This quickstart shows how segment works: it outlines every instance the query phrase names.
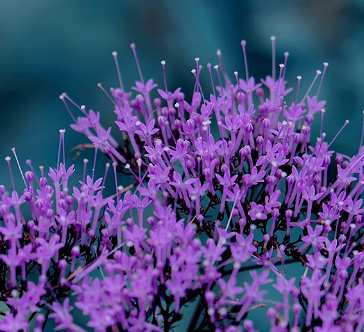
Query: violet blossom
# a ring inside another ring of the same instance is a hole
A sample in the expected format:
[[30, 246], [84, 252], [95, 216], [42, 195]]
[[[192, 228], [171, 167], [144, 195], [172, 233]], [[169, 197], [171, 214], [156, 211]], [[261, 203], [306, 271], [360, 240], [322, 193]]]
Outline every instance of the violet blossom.
[[[72, 119], [71, 128], [86, 137], [95, 153], [91, 171], [86, 160], [81, 171], [66, 161], [65, 131], [61, 129], [57, 166], [36, 170], [30, 161], [22, 165], [13, 149], [14, 159], [6, 157], [12, 187], [0, 186], [0, 297], [7, 310], [1, 313], [0, 331], [27, 331], [32, 325], [39, 332], [52, 320], [58, 330], [76, 331], [172, 331], [175, 326], [186, 326], [188, 331], [256, 331], [257, 322], [252, 321], [251, 312], [263, 307], [272, 331], [362, 331], [364, 327], [364, 294], [363, 183], [364, 149], [360, 146], [356, 155], [350, 157], [334, 152], [331, 146], [348, 123], [347, 121], [329, 143], [324, 132], [316, 138], [311, 137], [311, 126], [316, 114], [323, 112], [326, 103], [319, 95], [327, 67], [317, 72], [307, 91], [303, 92], [290, 88], [286, 74], [288, 53], [284, 55], [284, 63], [277, 66], [273, 52], [272, 74], [260, 81], [248, 74], [247, 47], [242, 41], [244, 76], [235, 71], [235, 81], [224, 69], [221, 51], [216, 66], [207, 65], [211, 88], [202, 87], [200, 79], [205, 73], [199, 59], [194, 59], [192, 100], [188, 99], [180, 88], [169, 90], [167, 84], [167, 64], [161, 61], [165, 87], [159, 89], [152, 78], [145, 81], [135, 44], [130, 45], [135, 60], [139, 79], [130, 90], [124, 88], [117, 53], [113, 52], [119, 85], [110, 90], [115, 116], [115, 126], [106, 128], [101, 125], [101, 114], [79, 105], [65, 93], [60, 96]], [[104, 153], [110, 160], [102, 177], [95, 173], [98, 154]], [[290, 264], [302, 265], [304, 273], [290, 279], [284, 268]], [[268, 285], [279, 293], [281, 303], [272, 301], [267, 290]], [[21, 186], [14, 186], [15, 164], [23, 181]], [[80, 323], [73, 314], [76, 309], [86, 317], [86, 324]], [[187, 314], [186, 308], [195, 308], [192, 315]], [[114, 184], [108, 189], [108, 175]], [[271, 48], [275, 51], [275, 37]]]

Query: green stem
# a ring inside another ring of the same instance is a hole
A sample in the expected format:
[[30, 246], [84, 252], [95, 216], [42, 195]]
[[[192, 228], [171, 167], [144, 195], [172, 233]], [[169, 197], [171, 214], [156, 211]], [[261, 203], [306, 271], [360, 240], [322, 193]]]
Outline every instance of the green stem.
[[201, 312], [203, 308], [203, 300], [202, 296], [204, 295], [201, 295], [197, 304], [193, 315], [188, 326], [187, 331], [188, 332], [192, 332], [194, 331], [197, 324], [201, 315]]

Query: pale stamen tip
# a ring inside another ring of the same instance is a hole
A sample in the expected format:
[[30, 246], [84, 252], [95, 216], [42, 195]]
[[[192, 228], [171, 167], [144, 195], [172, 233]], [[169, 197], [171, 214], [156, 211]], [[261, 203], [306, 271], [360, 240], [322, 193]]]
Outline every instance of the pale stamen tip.
[[112, 55], [115, 59], [118, 55], [119, 54], [115, 51], [114, 52], [113, 50]]
[[302, 78], [301, 74], [300, 76], [299, 74], [296, 78], [298, 79], [296, 80], [301, 80]]
[[64, 129], [59, 129], [59, 133], [62, 134], [63, 134], [67, 131]]
[[246, 46], [246, 41], [245, 40], [241, 40], [241, 46], [244, 47]]
[[7, 156], [4, 158], [6, 162], [10, 162], [11, 158], [10, 156]]
[[130, 44], [130, 48], [133, 49], [137, 48], [136, 47], [136, 44], [134, 42]]
[[328, 65], [328, 62], [324, 62], [323, 65], [324, 67], [328, 67], [329, 63]]
[[272, 41], [275, 41], [276, 39], [276, 35], [275, 37], [274, 35], [270, 37], [271, 42]]
[[66, 98], [67, 94], [64, 92], [60, 94], [59, 97], [60, 100], [64, 100]]
[[166, 65], [166, 61], [165, 60], [161, 60], [161, 62], [160, 62], [162, 66], [165, 66]]
[[321, 70], [316, 70], [316, 74], [319, 75], [321, 75], [322, 71], [321, 73]]
[[348, 120], [349, 119], [345, 120], [345, 125], [349, 124], [351, 122]]
[[217, 56], [221, 56], [222, 53], [220, 49], [219, 48], [216, 52]]

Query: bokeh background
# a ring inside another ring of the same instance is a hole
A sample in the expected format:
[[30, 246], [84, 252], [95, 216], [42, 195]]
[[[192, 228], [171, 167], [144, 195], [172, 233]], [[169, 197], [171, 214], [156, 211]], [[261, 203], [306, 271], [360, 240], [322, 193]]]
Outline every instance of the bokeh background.
[[[137, 75], [129, 47], [130, 41], [137, 44], [145, 76], [152, 77], [161, 82], [160, 59], [167, 59], [169, 87], [182, 86], [188, 93], [192, 88], [193, 79], [190, 72], [194, 57], [199, 56], [202, 63], [216, 62], [216, 48], [222, 49], [226, 67], [231, 73], [235, 70], [243, 72], [239, 42], [242, 38], [247, 40], [250, 72], [260, 78], [270, 72], [270, 35], [277, 35], [280, 60], [286, 50], [290, 51], [288, 78], [293, 84], [298, 73], [304, 77], [304, 87], [308, 86], [317, 68], [321, 67], [323, 60], [330, 64], [322, 95], [328, 100], [325, 128], [329, 138], [333, 136], [345, 119], [352, 120], [350, 126], [336, 143], [334, 148], [349, 154], [357, 150], [361, 129], [361, 111], [364, 107], [364, 0], [342, 0], [268, 1], [260, 0], [226, 1], [110, 0], [106, 1], [90, 0], [86, 1], [42, 0], [0, 0], [0, 151], [1, 161], [15, 145], [21, 162], [31, 157], [35, 165], [56, 163], [58, 128], [69, 128], [70, 119], [58, 97], [61, 92], [66, 91], [79, 102], [101, 112], [106, 125], [112, 123], [112, 107], [96, 87], [97, 82], [102, 82], [107, 88], [116, 84], [116, 77], [111, 55], [112, 50], [119, 51], [122, 74], [129, 87]], [[84, 138], [68, 129], [66, 143], [70, 149]], [[1, 182], [9, 181], [5, 168], [1, 168], [0, 177]]]
[[[310, 84], [316, 69], [321, 68], [323, 61], [329, 62], [328, 74], [321, 94], [328, 102], [324, 129], [331, 139], [346, 118], [352, 121], [349, 126], [335, 144], [336, 149], [347, 154], [356, 153], [359, 144], [364, 104], [364, 0], [307, 0], [268, 1], [262, 0], [222, 1], [114, 0], [103, 1], [95, 0], [31, 0], [0, 0], [0, 152], [1, 162], [0, 182], [9, 184], [4, 158], [14, 145], [22, 162], [31, 157], [35, 165], [57, 163], [58, 129], [69, 128], [70, 119], [58, 97], [64, 90], [80, 103], [101, 112], [105, 125], [112, 125], [113, 114], [111, 105], [96, 87], [97, 82], [102, 82], [106, 88], [116, 85], [116, 77], [111, 55], [112, 50], [118, 50], [122, 74], [127, 86], [131, 86], [137, 74], [129, 47], [130, 41], [137, 44], [145, 76], [161, 82], [160, 60], [166, 59], [168, 66], [168, 82], [170, 87], [182, 87], [188, 93], [193, 89], [193, 79], [190, 72], [194, 57], [199, 56], [202, 63], [216, 63], [216, 49], [222, 49], [226, 69], [231, 73], [235, 70], [242, 72], [243, 66], [241, 59], [240, 40], [246, 39], [248, 46], [248, 57], [250, 72], [259, 77], [263, 77], [270, 72], [270, 35], [276, 35], [278, 43], [278, 58], [282, 60], [284, 51], [290, 51], [287, 79], [294, 84], [296, 75], [304, 76], [304, 89]], [[69, 129], [65, 135], [69, 161], [76, 156], [70, 150], [77, 144], [86, 140]], [[319, 126], [318, 118], [315, 123], [316, 133]]]

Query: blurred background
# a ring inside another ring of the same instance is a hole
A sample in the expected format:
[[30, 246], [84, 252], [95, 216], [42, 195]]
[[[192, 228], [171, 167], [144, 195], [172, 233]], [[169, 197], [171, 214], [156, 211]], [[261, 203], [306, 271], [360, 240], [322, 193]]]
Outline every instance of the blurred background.
[[[335, 144], [335, 148], [349, 154], [355, 152], [359, 143], [361, 127], [361, 111], [364, 107], [364, 42], [364, 0], [345, 0], [265, 1], [261, 0], [227, 1], [169, 1], [165, 0], [145, 1], [139, 0], [102, 2], [94, 0], [83, 1], [39, 0], [28, 1], [14, 0], [1, 0], [0, 5], [0, 157], [5, 157], [15, 145], [21, 162], [31, 157], [35, 165], [55, 163], [57, 158], [58, 128], [69, 128], [70, 119], [58, 97], [65, 90], [79, 103], [101, 112], [105, 125], [112, 125], [112, 106], [96, 87], [97, 82], [101, 82], [107, 87], [116, 86], [116, 77], [111, 55], [112, 50], [118, 50], [122, 73], [127, 86], [131, 86], [137, 74], [129, 47], [130, 41], [137, 44], [145, 76], [161, 82], [160, 59], [166, 59], [168, 67], [168, 81], [170, 87], [182, 86], [187, 93], [191, 91], [193, 80], [190, 70], [194, 64], [193, 57], [199, 56], [202, 63], [216, 63], [216, 49], [222, 49], [226, 69], [232, 74], [233, 70], [243, 71], [240, 48], [240, 39], [246, 39], [248, 44], [248, 59], [251, 74], [262, 77], [270, 73], [271, 57], [270, 35], [277, 35], [278, 59], [282, 59], [284, 50], [290, 52], [287, 78], [294, 85], [296, 75], [303, 75], [305, 89], [311, 81], [317, 68], [321, 68], [324, 61], [329, 62], [329, 70], [321, 95], [328, 100], [325, 129], [330, 139], [346, 119], [352, 120], [350, 126]], [[69, 149], [85, 139], [69, 129], [66, 135], [66, 143]], [[9, 182], [3, 167], [0, 176], [1, 182]], [[317, 119], [315, 129], [319, 128]]]
[[[118, 50], [122, 74], [126, 85], [130, 87], [137, 75], [129, 47], [130, 42], [136, 42], [145, 77], [152, 77], [160, 83], [162, 79], [160, 61], [165, 58], [168, 68], [168, 83], [171, 88], [181, 87], [189, 94], [193, 87], [193, 79], [190, 71], [194, 63], [193, 58], [198, 56], [203, 64], [209, 62], [216, 63], [216, 49], [221, 48], [227, 70], [231, 73], [236, 70], [242, 73], [243, 68], [240, 49], [240, 39], [246, 39], [248, 47], [248, 60], [251, 74], [259, 78], [269, 74], [271, 69], [271, 52], [270, 35], [277, 36], [278, 59], [282, 59], [284, 50], [290, 52], [287, 75], [289, 82], [294, 85], [297, 74], [304, 77], [304, 89], [308, 87], [317, 69], [321, 68], [324, 61], [329, 62], [328, 74], [321, 94], [328, 102], [324, 128], [329, 138], [333, 137], [346, 118], [352, 122], [335, 144], [336, 149], [347, 154], [356, 153], [359, 144], [362, 119], [361, 111], [364, 107], [364, 0], [343, 0], [267, 1], [263, 0], [223, 1], [113, 0], [104, 1], [90, 0], [86, 1], [36, 0], [31, 1], [13, 0], [0, 0], [0, 151], [1, 163], [0, 182], [10, 185], [3, 157], [10, 153], [10, 149], [15, 146], [21, 162], [29, 158], [33, 159], [35, 165], [54, 165], [57, 159], [58, 129], [69, 128], [70, 119], [58, 97], [64, 90], [78, 102], [102, 113], [103, 122], [106, 126], [112, 124], [113, 114], [111, 105], [95, 86], [100, 81], [108, 88], [116, 85], [116, 77], [111, 55], [111, 51]], [[76, 156], [70, 150], [78, 143], [85, 142], [85, 138], [69, 130], [65, 133], [69, 161]], [[317, 133], [320, 122], [316, 119], [314, 128]]]

